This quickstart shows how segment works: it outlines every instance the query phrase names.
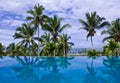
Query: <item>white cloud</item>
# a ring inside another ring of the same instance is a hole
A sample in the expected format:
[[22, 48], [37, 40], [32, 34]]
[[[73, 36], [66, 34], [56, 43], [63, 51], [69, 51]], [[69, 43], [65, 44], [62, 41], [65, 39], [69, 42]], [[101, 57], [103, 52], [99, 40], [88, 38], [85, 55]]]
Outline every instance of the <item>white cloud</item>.
[[13, 36], [15, 32], [16, 31], [5, 29], [0, 29], [0, 43], [2, 43], [6, 46], [8, 46], [10, 43], [17, 42], [17, 40], [14, 40]]
[[0, 29], [0, 35], [6, 35], [7, 36], [15, 34], [14, 33], [14, 31], [13, 30], [5, 29]]
[[0, 25], [4, 27], [8, 27], [8, 29], [14, 29], [22, 24], [24, 21], [20, 20], [10, 19], [2, 19], [4, 20], [0, 21]]
[[[86, 41], [86, 38], [87, 32], [82, 30], [79, 30], [77, 29], [81, 27], [81, 25], [78, 21], [78, 19], [85, 19], [85, 13], [88, 12], [97, 11], [97, 12], [100, 16], [104, 16], [107, 20], [111, 21], [115, 19], [116, 18], [120, 17], [120, 11], [119, 13], [120, 5], [120, 1], [118, 0], [83, 0], [6, 0], [1, 0], [0, 3], [0, 19], [1, 19], [4, 13], [1, 12], [3, 11], [12, 12], [12, 14], [19, 15], [20, 15], [24, 18], [26, 17], [27, 13], [26, 13], [29, 9], [34, 7], [34, 3], [35, 4], [38, 2], [44, 6], [46, 10], [46, 11], [53, 12], [59, 16], [59, 17], [68, 18], [64, 20], [63, 23], [70, 23], [72, 26], [72, 28], [65, 31], [63, 32], [68, 33], [68, 35], [72, 37], [72, 39], [71, 41], [75, 42], [75, 46], [82, 47], [82, 46], [91, 47], [90, 43], [90, 39], [89, 41]], [[18, 16], [15, 16], [15, 18], [11, 18], [11, 16], [5, 17], [7, 18], [0, 20], [0, 26], [3, 26], [3, 24], [5, 28], [9, 30], [10, 27], [16, 26], [20, 26], [23, 22], [24, 21], [19, 18], [22, 18]], [[104, 37], [105, 36], [101, 36], [100, 32], [102, 31], [97, 31], [97, 33], [95, 37], [93, 38], [95, 46], [96, 47], [102, 47], [103, 43], [101, 42]], [[4, 39], [7, 39], [7, 36], [5, 35], [7, 35], [11, 36], [11, 37], [8, 38], [9, 40], [11, 39], [11, 41], [5, 41], [7, 42], [11, 42], [13, 39], [11, 38], [13, 33], [16, 31], [6, 31], [8, 32], [7, 34], [4, 30], [0, 29], [0, 35], [5, 36], [6, 38]], [[0, 36], [0, 41], [2, 41], [2, 38], [4, 38]], [[21, 20], [15, 20], [18, 19], [19, 19]], [[71, 10], [68, 10], [69, 9]], [[9, 28], [6, 28], [7, 27]]]
[[34, 5], [35, 3], [35, 1], [33, 0], [25, 0], [27, 1], [21, 0], [10, 0], [4, 1], [6, 0], [1, 0], [0, 7], [1, 10], [10, 11], [12, 11], [18, 13], [18, 12], [21, 13], [19, 12], [23, 13], [20, 11], [26, 11], [24, 10], [29, 8], [29, 7]]

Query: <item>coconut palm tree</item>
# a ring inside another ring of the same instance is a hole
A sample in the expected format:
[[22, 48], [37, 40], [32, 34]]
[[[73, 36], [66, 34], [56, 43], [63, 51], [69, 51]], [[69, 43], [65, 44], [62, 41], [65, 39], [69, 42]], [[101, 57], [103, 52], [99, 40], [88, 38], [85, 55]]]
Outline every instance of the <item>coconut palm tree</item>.
[[[60, 37], [59, 41], [63, 48], [62, 48], [64, 52], [63, 55], [64, 53], [64, 57], [66, 55], [68, 50], [70, 50], [71, 46], [75, 44], [74, 43], [67, 41], [72, 37], [68, 37], [68, 35], [66, 34], [62, 34]], [[60, 50], [60, 49], [59, 48], [59, 50]]]
[[107, 34], [110, 35], [106, 37], [102, 40], [105, 41], [110, 39], [114, 39], [116, 42], [120, 42], [120, 18], [118, 18], [114, 21], [112, 21], [110, 28], [107, 30], [103, 30], [101, 34]]
[[11, 43], [11, 45], [10, 43], [6, 49], [6, 51], [7, 55], [11, 55], [9, 56], [16, 55], [23, 55], [27, 56], [29, 53], [30, 55], [29, 48], [24, 47], [26, 46], [21, 46], [17, 44], [13, 43]]
[[17, 44], [20, 46], [26, 46], [24, 47], [29, 48], [29, 53], [30, 51], [30, 46], [33, 45], [37, 46], [37, 42], [36, 44], [35, 40], [40, 40], [36, 37], [34, 37], [35, 31], [34, 33], [34, 28], [30, 28], [32, 27], [28, 24], [25, 24], [25, 23], [21, 26], [23, 27], [18, 27], [16, 30], [16, 32], [13, 37], [16, 39], [23, 39]]
[[11, 45], [10, 43], [6, 49], [7, 53], [7, 55], [19, 55], [18, 47], [14, 44], [16, 43], [11, 43]]
[[[30, 21], [30, 23], [34, 25], [35, 29], [34, 27], [36, 33], [36, 31], [38, 31], [37, 35], [38, 33], [38, 39], [40, 36], [39, 35], [40, 33], [39, 28], [40, 30], [40, 25], [42, 25], [45, 19], [44, 18], [48, 16], [44, 15], [43, 14], [43, 10], [44, 10], [43, 6], [38, 4], [39, 5], [35, 5], [33, 10], [30, 9], [27, 13], [29, 13], [31, 15], [27, 17], [26, 20], [29, 21]], [[39, 41], [38, 43], [38, 54], [39, 52]]]
[[103, 49], [104, 47], [104, 52], [108, 54], [109, 55], [117, 55], [116, 52], [116, 48], [119, 48], [120, 47], [118, 43], [113, 40], [109, 40], [107, 45], [104, 46]]
[[55, 49], [55, 45], [54, 45], [53, 41], [51, 41], [50, 33], [44, 33], [46, 34], [41, 37], [42, 39], [42, 43], [43, 47], [41, 51], [40, 55], [46, 55], [53, 56], [53, 52], [54, 54], [53, 49]]
[[[65, 29], [68, 27], [70, 27], [70, 25], [68, 24], [63, 24], [65, 25], [61, 26], [61, 21], [64, 19], [60, 18], [59, 18], [56, 16], [52, 17], [48, 17], [46, 22], [42, 27], [43, 30], [50, 32], [51, 36], [52, 34], [52, 39], [55, 45], [56, 45], [57, 40], [58, 42], [58, 37], [59, 33], [60, 33]], [[54, 51], [54, 57], [56, 54], [54, 49]]]
[[94, 36], [96, 32], [96, 29], [101, 29], [101, 28], [109, 25], [109, 24], [107, 21], [106, 22], [104, 17], [100, 17], [99, 14], [98, 16], [96, 12], [91, 12], [93, 13], [86, 13], [86, 21], [82, 19], [79, 19], [80, 23], [84, 26], [83, 27], [79, 29], [83, 29], [87, 31], [88, 33], [86, 37], [88, 38], [89, 36], [91, 39], [91, 43], [93, 48], [93, 39], [92, 39]]

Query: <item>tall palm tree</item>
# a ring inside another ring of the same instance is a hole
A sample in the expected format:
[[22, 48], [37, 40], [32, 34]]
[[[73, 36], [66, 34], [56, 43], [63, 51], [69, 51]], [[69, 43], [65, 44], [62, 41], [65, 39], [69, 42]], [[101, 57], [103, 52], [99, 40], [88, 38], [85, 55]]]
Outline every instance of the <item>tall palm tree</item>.
[[102, 40], [105, 41], [110, 39], [114, 39], [116, 42], [120, 42], [120, 18], [118, 18], [114, 21], [112, 21], [110, 28], [107, 30], [103, 30], [101, 34], [107, 34], [110, 35], [106, 37]]
[[[41, 25], [42, 25], [44, 21], [44, 18], [48, 16], [43, 15], [43, 10], [44, 10], [43, 6], [38, 4], [39, 5], [35, 5], [33, 10], [31, 10], [31, 9], [27, 12], [31, 15], [27, 17], [26, 20], [29, 21], [31, 21], [29, 22], [35, 26], [34, 30], [35, 28], [35, 32], [38, 31], [37, 35], [38, 33], [38, 39], [40, 36], [39, 37], [40, 30], [39, 32], [40, 26]], [[39, 46], [40, 42], [38, 42], [38, 54], [39, 52]]]
[[[74, 43], [67, 41], [72, 37], [68, 37], [68, 35], [66, 34], [62, 34], [60, 37], [59, 41], [63, 48], [62, 48], [64, 52], [63, 55], [64, 53], [64, 57], [66, 55], [68, 50], [70, 50], [71, 46], [75, 44]], [[59, 48], [59, 50], [60, 50], [60, 49]]]
[[37, 43], [34, 41], [39, 39], [35, 37], [34, 38], [35, 31], [34, 33], [34, 28], [30, 28], [32, 27], [28, 24], [25, 24], [25, 23], [21, 26], [23, 27], [18, 27], [16, 30], [16, 32], [13, 37], [16, 39], [23, 39], [17, 44], [20, 46], [26, 46], [24, 47], [29, 48], [29, 53], [30, 51], [30, 46], [33, 45], [37, 46]]
[[109, 24], [107, 21], [106, 22], [104, 17], [100, 17], [99, 14], [98, 16], [96, 12], [91, 12], [93, 13], [86, 13], [86, 21], [82, 19], [79, 19], [80, 22], [83, 26], [84, 27], [79, 29], [83, 29], [87, 31], [88, 33], [86, 37], [88, 38], [89, 36], [91, 39], [91, 43], [93, 48], [93, 39], [92, 39], [94, 36], [96, 32], [95, 28], [96, 29], [101, 29], [101, 28], [109, 25]]
[[[59, 18], [56, 16], [52, 17], [51, 18], [49, 17], [48, 17], [46, 22], [42, 27], [43, 30], [50, 32], [51, 36], [52, 34], [52, 39], [55, 45], [56, 45], [57, 40], [58, 42], [58, 37], [59, 33], [60, 33], [65, 29], [68, 27], [70, 27], [70, 25], [68, 24], [63, 24], [65, 25], [61, 26], [61, 21], [64, 19], [60, 18]], [[56, 54], [54, 49], [54, 51], [54, 57]]]

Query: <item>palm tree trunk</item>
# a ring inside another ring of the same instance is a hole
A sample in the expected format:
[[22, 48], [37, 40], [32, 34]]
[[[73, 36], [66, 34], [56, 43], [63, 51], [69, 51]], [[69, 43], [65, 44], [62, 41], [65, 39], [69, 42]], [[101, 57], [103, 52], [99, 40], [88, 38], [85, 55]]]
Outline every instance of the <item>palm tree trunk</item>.
[[[118, 46], [118, 57], [120, 54], [119, 55], [120, 52], [120, 48]], [[118, 42], [118, 45], [120, 45], [120, 42]]]
[[[38, 40], [38, 51], [37, 49], [38, 52], [37, 53], [39, 57], [39, 46], [40, 44]], [[39, 24], [38, 26], [38, 39], [39, 37]]]
[[93, 40], [91, 35], [91, 39], [92, 51], [94, 49], [93, 44]]
[[65, 55], [65, 45], [64, 47], [64, 57]]
[[30, 41], [29, 44], [29, 64], [30, 62], [30, 55], [31, 57], [30, 52]]
[[64, 56], [66, 56], [66, 43], [64, 46]]
[[54, 48], [54, 50], [54, 58], [56, 53], [55, 50]]
[[55, 48], [54, 51], [54, 57], [56, 54], [56, 41], [54, 41]]

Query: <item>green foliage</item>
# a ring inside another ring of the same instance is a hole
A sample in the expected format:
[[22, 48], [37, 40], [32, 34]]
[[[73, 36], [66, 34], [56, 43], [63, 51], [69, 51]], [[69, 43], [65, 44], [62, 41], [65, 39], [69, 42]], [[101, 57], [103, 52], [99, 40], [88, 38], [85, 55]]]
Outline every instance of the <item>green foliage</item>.
[[[17, 45], [22, 49], [25, 51], [30, 52], [28, 54], [32, 54], [31, 53], [30, 53], [33, 49], [34, 47], [34, 51], [33, 51], [35, 54], [32, 55], [36, 55], [35, 50], [36, 52], [37, 50], [35, 49], [39, 48], [36, 46], [38, 46], [36, 42], [36, 41], [40, 42], [42, 40], [40, 38], [36, 37], [34, 37], [35, 33], [33, 26], [32, 28], [30, 24], [25, 24], [25, 23], [21, 26], [23, 27], [19, 27], [15, 30], [18, 32], [15, 33], [13, 37], [16, 39], [21, 39], [20, 43], [19, 41]], [[13, 47], [14, 47], [14, 46], [13, 45]]]
[[99, 56], [99, 52], [97, 50], [93, 49], [94, 50], [90, 50], [87, 52], [87, 56], [94, 59], [98, 56]]
[[59, 41], [58, 39], [59, 47], [58, 51], [60, 51], [59, 55], [60, 54], [65, 56], [66, 54], [67, 56], [67, 51], [71, 49], [71, 46], [75, 45], [73, 44], [75, 43], [69, 42], [69, 38], [70, 39], [72, 38], [70, 37], [66, 34], [62, 34], [59, 39]]
[[103, 50], [106, 54], [111, 55], [116, 55], [117, 48], [119, 48], [119, 44], [113, 40], [108, 40], [107, 42], [109, 43], [103, 47]]
[[70, 50], [71, 46], [75, 44], [72, 44], [74, 43], [67, 41], [71, 38], [69, 37], [68, 36], [64, 34], [59, 37], [58, 36], [58, 40], [55, 45], [54, 42], [53, 43], [51, 36], [50, 38], [50, 33], [47, 34], [46, 32], [45, 35], [42, 36], [42, 40], [43, 48], [40, 55], [44, 55], [53, 56], [54, 55], [54, 51], [55, 49], [56, 53], [57, 56], [62, 55], [62, 56], [67, 54], [67, 51]]
[[28, 15], [26, 19], [28, 22], [29, 20], [31, 24], [34, 25], [35, 31], [37, 31], [38, 30], [39, 32], [38, 28], [39, 30], [39, 25], [42, 25], [43, 24], [45, 15], [43, 15], [43, 10], [44, 10], [43, 6], [38, 4], [39, 5], [35, 5], [33, 10], [30, 9], [30, 10], [26, 12], [30, 15], [29, 16]]
[[45, 31], [49, 32], [52, 36], [53, 41], [54, 41], [56, 44], [57, 40], [59, 33], [60, 33], [65, 29], [71, 26], [69, 24], [65, 24], [62, 26], [61, 27], [62, 18], [59, 18], [56, 16], [52, 17], [48, 17], [45, 23], [44, 25], [43, 23], [42, 29]]
[[[58, 55], [56, 51], [57, 51], [59, 47], [60, 49], [62, 44], [60, 45], [61, 44], [57, 42], [59, 42], [58, 39], [59, 34], [65, 29], [71, 26], [69, 24], [65, 24], [61, 26], [62, 18], [59, 18], [56, 16], [52, 17], [48, 17], [46, 21], [45, 20], [45, 24], [42, 25], [42, 29], [45, 31], [49, 32], [52, 37], [51, 39], [52, 39], [51, 43], [52, 41], [54, 44], [54, 46], [51, 44], [53, 43], [50, 44], [49, 42], [50, 46], [52, 45], [53, 47], [55, 48], [53, 49], [54, 53], [54, 57], [56, 55]], [[60, 55], [60, 54], [59, 53], [59, 55]]]
[[116, 42], [120, 42], [120, 19], [119, 18], [117, 19], [114, 21], [113, 20], [110, 26], [107, 30], [103, 30], [101, 34], [107, 34], [110, 35], [106, 37], [102, 40], [105, 41], [111, 39], [115, 40]]
[[100, 17], [99, 14], [98, 16], [96, 12], [91, 12], [93, 13], [86, 13], [86, 21], [82, 19], [79, 19], [80, 23], [84, 26], [83, 27], [79, 29], [83, 29], [87, 31], [88, 33], [86, 37], [89, 38], [90, 36], [91, 40], [91, 42], [93, 46], [93, 42], [92, 38], [95, 34], [96, 33], [95, 29], [99, 29], [109, 25], [109, 24], [107, 21], [106, 22], [104, 17]]

